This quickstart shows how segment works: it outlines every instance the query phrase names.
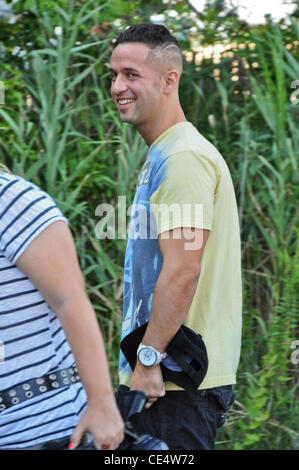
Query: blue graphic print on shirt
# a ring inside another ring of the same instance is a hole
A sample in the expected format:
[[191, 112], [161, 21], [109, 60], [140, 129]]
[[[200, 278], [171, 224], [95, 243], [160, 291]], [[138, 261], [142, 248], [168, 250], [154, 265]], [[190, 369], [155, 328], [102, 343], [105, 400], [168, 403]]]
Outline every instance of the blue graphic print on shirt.
[[[122, 339], [135, 329], [149, 320], [154, 289], [156, 282], [161, 270], [162, 264], [162, 256], [160, 251], [154, 215], [150, 211], [150, 197], [158, 188], [166, 176], [166, 171], [167, 167], [165, 163], [168, 157], [155, 147], [151, 147], [138, 179], [136, 191], [132, 207], [129, 226], [129, 234], [125, 256], [124, 277], [123, 319], [122, 334]], [[121, 374], [131, 373], [131, 368], [121, 351], [120, 355], [119, 370]]]

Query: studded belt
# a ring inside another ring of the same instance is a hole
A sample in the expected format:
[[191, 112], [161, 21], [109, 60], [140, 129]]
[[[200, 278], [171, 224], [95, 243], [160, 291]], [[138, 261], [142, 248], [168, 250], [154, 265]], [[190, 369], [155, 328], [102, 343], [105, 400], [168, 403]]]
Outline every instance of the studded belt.
[[71, 385], [80, 381], [80, 377], [76, 366], [64, 369], [58, 370], [44, 376], [29, 380], [11, 387], [11, 388], [1, 391], [0, 392], [0, 412], [12, 406], [28, 400], [33, 397], [43, 394], [48, 391], [52, 391], [61, 387], [66, 387]]

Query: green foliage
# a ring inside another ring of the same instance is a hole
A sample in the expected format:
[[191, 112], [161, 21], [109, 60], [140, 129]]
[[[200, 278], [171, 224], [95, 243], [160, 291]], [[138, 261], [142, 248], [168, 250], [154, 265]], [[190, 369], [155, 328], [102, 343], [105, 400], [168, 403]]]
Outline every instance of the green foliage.
[[[13, 5], [18, 19], [14, 24], [2, 20], [0, 34], [0, 78], [5, 84], [5, 104], [0, 106], [0, 160], [15, 172], [36, 183], [51, 194], [69, 219], [87, 288], [104, 334], [113, 380], [116, 386], [122, 310], [123, 263], [126, 240], [122, 238], [102, 239], [97, 238], [97, 206], [104, 202], [116, 208], [116, 220], [121, 209], [119, 196], [127, 196], [126, 211], [132, 200], [138, 174], [147, 150], [143, 141], [133, 128], [121, 122], [109, 96], [109, 79], [108, 64], [112, 37], [130, 22], [148, 21], [152, 13], [166, 13], [165, 24], [172, 29], [186, 51], [191, 51], [191, 42], [208, 45], [220, 42], [230, 46], [215, 64], [210, 57], [198, 62], [194, 52], [192, 60], [185, 61], [180, 90], [182, 104], [188, 118], [222, 153], [231, 171], [237, 196], [242, 239], [243, 285], [243, 340], [236, 392], [238, 397], [228, 416], [227, 424], [219, 431], [217, 449], [298, 449], [298, 369], [291, 361], [291, 343], [298, 338], [298, 167], [297, 152], [299, 141], [298, 121], [299, 105], [291, 101], [291, 82], [299, 78], [297, 61], [299, 35], [295, 20], [289, 25], [268, 23], [264, 26], [250, 27], [239, 20], [232, 9], [227, 9], [223, 1], [213, 2], [199, 15], [185, 2], [137, 1], [111, 0], [106, 2], [91, 0], [44, 2], [28, 0]], [[195, 20], [200, 16], [202, 23], [194, 31]], [[169, 12], [172, 8], [179, 14], [175, 17]]]

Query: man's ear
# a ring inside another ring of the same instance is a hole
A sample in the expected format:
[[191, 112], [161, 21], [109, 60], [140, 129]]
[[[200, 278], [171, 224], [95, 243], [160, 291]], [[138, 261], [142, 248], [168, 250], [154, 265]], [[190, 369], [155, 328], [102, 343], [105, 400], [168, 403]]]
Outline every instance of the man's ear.
[[173, 91], [177, 89], [180, 76], [179, 75], [178, 71], [174, 69], [170, 69], [165, 73], [164, 78], [164, 85], [163, 90], [165, 94], [169, 94], [173, 92]]

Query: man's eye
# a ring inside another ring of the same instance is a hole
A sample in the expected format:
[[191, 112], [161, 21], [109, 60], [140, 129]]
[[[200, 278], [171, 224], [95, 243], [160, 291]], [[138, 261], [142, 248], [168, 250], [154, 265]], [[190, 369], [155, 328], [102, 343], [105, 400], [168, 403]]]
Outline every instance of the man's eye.
[[137, 75], [133, 73], [128, 73], [128, 77], [130, 78], [134, 78], [138, 76]]
[[116, 77], [116, 75], [111, 73], [110, 76], [111, 80], [114, 80]]

